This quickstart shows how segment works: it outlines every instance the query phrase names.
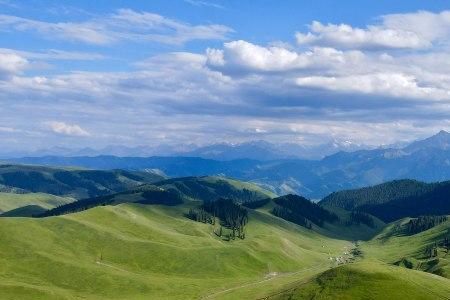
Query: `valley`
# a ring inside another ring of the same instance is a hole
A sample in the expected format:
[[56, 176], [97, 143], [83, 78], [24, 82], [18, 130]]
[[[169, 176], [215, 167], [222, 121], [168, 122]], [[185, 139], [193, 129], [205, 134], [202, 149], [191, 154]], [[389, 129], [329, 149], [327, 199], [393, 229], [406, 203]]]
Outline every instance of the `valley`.
[[[401, 181], [389, 183], [384, 186], [330, 195], [323, 203], [316, 204], [300, 196], [290, 195], [282, 197], [253, 184], [218, 176], [173, 178], [145, 182], [145, 175], [133, 178], [128, 188], [104, 195], [79, 200], [48, 194], [30, 193], [37, 190], [47, 191], [56, 184], [44, 174], [27, 185], [7, 186], [10, 190], [21, 188], [20, 193], [3, 193], [3, 209], [0, 219], [0, 299], [230, 299], [310, 299], [314, 294], [317, 299], [360, 297], [364, 293], [371, 290], [371, 299], [380, 299], [386, 295], [400, 299], [445, 299], [450, 294], [448, 252], [444, 242], [449, 235], [450, 224], [448, 219], [437, 219], [440, 223], [430, 223], [419, 233], [412, 234], [404, 233], [411, 218], [403, 218], [388, 224], [373, 215], [352, 209], [363, 208], [367, 200], [380, 198], [385, 200], [377, 203], [394, 203], [403, 197], [422, 197], [423, 193], [432, 192], [437, 185], [430, 186]], [[218, 206], [207, 201], [218, 200], [237, 205], [246, 215], [247, 221], [233, 232], [232, 206]], [[448, 201], [438, 206], [440, 215], [450, 215]], [[8, 166], [29, 175], [29, 166]], [[187, 214], [194, 210], [206, 217], [191, 219]], [[427, 249], [436, 244], [436, 255], [431, 257]], [[67, 195], [74, 195], [69, 189], [79, 189], [76, 184], [72, 188], [66, 183]], [[94, 186], [111, 186], [104, 179]], [[421, 194], [410, 188], [404, 188], [420, 186]], [[358, 203], [353, 195], [364, 195]], [[33, 210], [29, 206], [38, 206], [44, 210]], [[51, 174], [60, 172], [58, 168], [53, 168]]]

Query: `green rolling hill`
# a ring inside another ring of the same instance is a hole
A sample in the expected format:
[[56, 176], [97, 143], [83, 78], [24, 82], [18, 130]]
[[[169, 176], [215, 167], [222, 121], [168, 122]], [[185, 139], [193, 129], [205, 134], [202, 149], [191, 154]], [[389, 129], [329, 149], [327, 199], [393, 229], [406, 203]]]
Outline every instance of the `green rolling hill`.
[[387, 263], [400, 265], [408, 268], [420, 270], [437, 274], [444, 277], [450, 278], [450, 256], [449, 249], [442, 246], [445, 239], [450, 239], [450, 220], [448, 216], [446, 221], [421, 232], [411, 234], [407, 232], [407, 225], [411, 218], [403, 219], [390, 224], [379, 234], [370, 241], [362, 245], [363, 252], [370, 256]]
[[49, 209], [72, 202], [75, 200], [69, 197], [63, 197], [42, 193], [28, 193], [24, 194], [8, 193], [0, 193], [0, 214], [15, 209], [26, 206], [35, 205], [40, 207], [44, 209]]
[[[0, 299], [150, 299], [194, 299], [216, 293], [221, 296], [223, 291], [245, 284], [261, 282], [252, 295], [264, 294], [277, 289], [277, 285], [267, 290], [264, 280], [275, 277], [266, 284], [283, 283], [305, 276], [297, 271], [302, 270], [309, 275], [321, 272], [331, 266], [329, 257], [340, 255], [349, 242], [342, 240], [331, 239], [263, 212], [251, 211], [245, 239], [226, 242], [212, 233], [212, 225], [189, 220], [184, 215], [188, 205], [167, 207], [158, 205], [122, 204], [114, 206], [102, 206], [78, 213], [55, 217], [37, 219], [29, 218], [0, 218]], [[233, 294], [242, 292], [238, 288]]]
[[[221, 177], [207, 176], [178, 178], [136, 185], [127, 190], [60, 205], [44, 214], [42, 218], [19, 218], [4, 216], [0, 221], [0, 299], [313, 299], [445, 299], [449, 292], [447, 253], [443, 243], [450, 230], [449, 219], [433, 223], [428, 219], [417, 219], [412, 232], [409, 226], [411, 219], [403, 219], [387, 225], [375, 216], [326, 204], [317, 205], [300, 196], [290, 195], [279, 197], [255, 185]], [[23, 216], [33, 214], [41, 208], [28, 204], [9, 211], [10, 216]], [[236, 236], [230, 227], [241, 213], [245, 220], [238, 226]], [[436, 244], [436, 256], [426, 257]]]

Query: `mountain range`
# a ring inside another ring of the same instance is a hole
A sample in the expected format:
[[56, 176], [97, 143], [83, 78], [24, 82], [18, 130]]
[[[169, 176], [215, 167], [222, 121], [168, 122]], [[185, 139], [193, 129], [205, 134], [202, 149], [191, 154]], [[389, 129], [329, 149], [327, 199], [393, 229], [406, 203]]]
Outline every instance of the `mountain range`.
[[[381, 148], [348, 152], [341, 151], [320, 160], [288, 159], [263, 160], [245, 159], [220, 160], [181, 156], [126, 157], [110, 156], [79, 156], [69, 157], [59, 156], [27, 157], [10, 160], [17, 163], [35, 164], [59, 166], [77, 166], [95, 169], [109, 169], [150, 170], [171, 177], [190, 176], [223, 175], [256, 183], [279, 194], [296, 193], [315, 199], [319, 199], [332, 192], [345, 189], [356, 188], [380, 183], [391, 180], [408, 178], [428, 182], [445, 180], [450, 179], [450, 133], [442, 131], [426, 139], [414, 142], [401, 148]], [[246, 151], [252, 151], [248, 143]]]
[[340, 141], [335, 139], [324, 143], [313, 145], [307, 145], [295, 143], [271, 143], [263, 140], [259, 140], [239, 143], [218, 143], [202, 146], [198, 146], [193, 144], [171, 145], [161, 145], [153, 147], [147, 146], [137, 146], [111, 145], [98, 149], [88, 147], [82, 148], [70, 148], [58, 146], [30, 151], [10, 151], [0, 150], [0, 157], [5, 158], [14, 158], [26, 156], [63, 156], [67, 157], [82, 156], [93, 156], [108, 155], [122, 157], [176, 156], [180, 156], [199, 157], [207, 159], [223, 160], [246, 159], [262, 160], [263, 161], [279, 159], [320, 159], [326, 156], [341, 151], [352, 151], [364, 149], [371, 149], [375, 147], [373, 146], [358, 144], [351, 141]]

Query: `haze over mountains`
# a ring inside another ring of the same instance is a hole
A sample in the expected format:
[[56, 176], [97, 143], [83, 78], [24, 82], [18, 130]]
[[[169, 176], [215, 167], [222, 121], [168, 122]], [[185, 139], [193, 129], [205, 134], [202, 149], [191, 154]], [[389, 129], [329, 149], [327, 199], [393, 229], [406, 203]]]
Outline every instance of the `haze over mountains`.
[[326, 156], [341, 151], [352, 151], [364, 149], [372, 149], [376, 147], [360, 144], [349, 141], [342, 141], [334, 139], [324, 143], [312, 145], [305, 145], [297, 143], [271, 143], [263, 140], [259, 140], [240, 143], [217, 143], [209, 145], [199, 146], [193, 144], [171, 145], [160, 145], [155, 147], [145, 146], [139, 146], [111, 145], [98, 149], [94, 149], [89, 147], [83, 148], [72, 148], [57, 146], [44, 149], [29, 151], [4, 151], [0, 150], [0, 157], [5, 158], [14, 158], [26, 156], [90, 156], [109, 155], [123, 157], [173, 156], [188, 156], [219, 160], [248, 159], [262, 160], [289, 159], [320, 159]]
[[[270, 154], [263, 155], [264, 151], [271, 153], [281, 153], [274, 148], [270, 152], [267, 146], [263, 152], [261, 145], [272, 145], [261, 142], [245, 144], [238, 147], [217, 146], [206, 149], [197, 149], [195, 154], [199, 155], [222, 156], [221, 160], [198, 157], [179, 156], [165, 157], [156, 156], [150, 157], [83, 156], [69, 157], [56, 156], [34, 157], [28, 157], [10, 160], [18, 163], [39, 164], [62, 166], [78, 166], [96, 169], [116, 169], [141, 170], [150, 169], [159, 171], [170, 177], [189, 176], [218, 175], [228, 176], [257, 183], [279, 194], [296, 193], [317, 199], [337, 190], [348, 189], [377, 184], [390, 180], [407, 178], [420, 180], [428, 182], [446, 180], [450, 178], [450, 133], [442, 131], [432, 137], [412, 143], [402, 148], [380, 148], [369, 150], [360, 150], [352, 152], [339, 152], [319, 160], [292, 159], [270, 158]], [[263, 160], [245, 158], [241, 159], [233, 159], [239, 157], [238, 152], [258, 155]]]

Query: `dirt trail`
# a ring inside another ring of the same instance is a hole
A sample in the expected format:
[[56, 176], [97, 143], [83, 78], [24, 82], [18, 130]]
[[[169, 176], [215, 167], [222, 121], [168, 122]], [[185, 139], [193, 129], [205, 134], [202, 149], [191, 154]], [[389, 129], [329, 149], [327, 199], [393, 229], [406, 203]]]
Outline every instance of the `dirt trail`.
[[[276, 275], [257, 281], [245, 284], [240, 285], [210, 294], [207, 296], [200, 298], [201, 300], [212, 299], [217, 296], [223, 294], [243, 288], [253, 286], [283, 277], [296, 275], [304, 272], [323, 268], [327, 266], [329, 270], [334, 267], [329, 263], [325, 263], [312, 267], [293, 272], [280, 273]], [[354, 243], [351, 248], [345, 247], [342, 257], [347, 255], [347, 259], [343, 260], [338, 260], [338, 265], [349, 263], [352, 260], [350, 259], [352, 250], [358, 246]], [[267, 297], [271, 297], [271, 295]]]
[[131, 272], [127, 270], [123, 269], [119, 267], [114, 266], [106, 263], [104, 263], [100, 261], [96, 261], [96, 265], [97, 264], [107, 267], [117, 270], [128, 273], [134, 273], [132, 272]]
[[267, 282], [272, 280], [277, 279], [288, 276], [291, 276], [299, 274], [303, 272], [309, 271], [322, 268], [330, 265], [328, 264], [321, 264], [323, 265], [319, 265], [312, 267], [293, 272], [280, 273], [278, 274], [265, 279], [254, 282], [249, 283], [240, 285], [217, 292], [209, 295], [199, 299], [202, 299], [200, 300], [210, 299], [214, 298], [214, 297], [228, 292], [237, 290], [243, 288], [256, 285]]

